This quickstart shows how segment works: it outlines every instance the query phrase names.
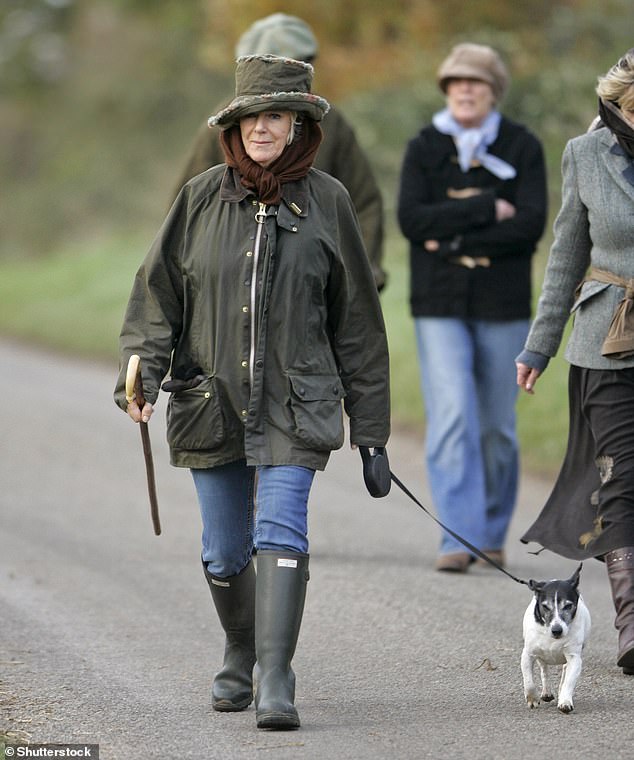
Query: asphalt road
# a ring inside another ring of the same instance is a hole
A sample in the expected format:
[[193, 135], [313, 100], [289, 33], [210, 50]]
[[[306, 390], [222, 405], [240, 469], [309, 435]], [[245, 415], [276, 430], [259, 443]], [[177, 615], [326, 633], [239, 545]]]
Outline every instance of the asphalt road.
[[[199, 518], [189, 472], [169, 467], [161, 412], [150, 423], [164, 535], [153, 536], [146, 494], [139, 431], [110, 400], [117, 368], [77, 361], [0, 342], [0, 730], [30, 742], [99, 743], [101, 760], [289, 758], [296, 760], [413, 758], [511, 760], [529, 757], [580, 758], [632, 758], [634, 682], [615, 667], [616, 637], [605, 569], [595, 560], [584, 565], [581, 588], [594, 620], [572, 715], [562, 715], [552, 703], [531, 712], [524, 703], [519, 666], [522, 616], [531, 592], [493, 569], [477, 568], [458, 578], [432, 571], [439, 528], [396, 489], [386, 499], [374, 500], [364, 490], [358, 453], [347, 448], [334, 455], [326, 471], [317, 477], [310, 509], [311, 573], [304, 621], [294, 664], [298, 679], [297, 702], [303, 728], [293, 733], [257, 731], [253, 707], [240, 714], [216, 714], [210, 709], [210, 681], [222, 658], [223, 636], [214, 614], [199, 563]], [[549, 484], [525, 477], [508, 547], [510, 571], [523, 578], [568, 577], [576, 564], [551, 554], [531, 555], [518, 539], [547, 494]], [[389, 450], [393, 471], [429, 504], [423, 472], [421, 440], [394, 435]]]

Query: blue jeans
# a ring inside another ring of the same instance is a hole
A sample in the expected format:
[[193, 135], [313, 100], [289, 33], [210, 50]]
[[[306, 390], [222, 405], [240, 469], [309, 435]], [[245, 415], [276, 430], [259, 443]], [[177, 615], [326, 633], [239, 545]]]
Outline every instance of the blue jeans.
[[[515, 406], [518, 392], [514, 359], [524, 346], [529, 326], [527, 319], [507, 322], [424, 317], [414, 320], [427, 425], [426, 440], [426, 460], [431, 493], [440, 521], [480, 549], [497, 550], [503, 547], [515, 505], [519, 472]], [[440, 548], [440, 554], [466, 550], [464, 546], [443, 531]]]
[[221, 578], [238, 574], [248, 564], [254, 549], [308, 553], [307, 526], [307, 503], [314, 476], [314, 470], [296, 466], [247, 466], [243, 460], [212, 468], [191, 470], [197, 492], [203, 527], [202, 536], [202, 557], [210, 573]]

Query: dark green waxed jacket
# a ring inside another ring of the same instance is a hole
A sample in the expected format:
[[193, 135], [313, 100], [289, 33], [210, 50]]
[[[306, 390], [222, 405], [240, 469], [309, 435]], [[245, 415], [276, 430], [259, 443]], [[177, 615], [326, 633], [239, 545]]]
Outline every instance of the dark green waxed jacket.
[[125, 371], [130, 354], [140, 354], [146, 399], [155, 404], [165, 376], [184, 381], [195, 378], [193, 387], [170, 394], [167, 409], [168, 436], [172, 465], [188, 467], [212, 467], [242, 458], [252, 465], [297, 465], [323, 470], [330, 452], [343, 444], [342, 401], [350, 420], [350, 442], [370, 446], [384, 446], [389, 434], [389, 367], [385, 331], [377, 293], [349, 196], [340, 182], [313, 168], [303, 180], [285, 184], [280, 206], [261, 207], [239, 182], [239, 176], [224, 166], [215, 166], [184, 185], [135, 278], [120, 337], [121, 368], [114, 399], [125, 410]]

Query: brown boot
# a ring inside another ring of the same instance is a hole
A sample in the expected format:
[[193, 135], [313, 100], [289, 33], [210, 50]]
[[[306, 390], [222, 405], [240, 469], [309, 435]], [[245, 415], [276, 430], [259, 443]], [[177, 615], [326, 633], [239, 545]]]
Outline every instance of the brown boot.
[[634, 675], [634, 547], [629, 546], [612, 551], [604, 555], [611, 587], [612, 596], [616, 613], [615, 626], [619, 632], [619, 639], [617, 663], [626, 675]]

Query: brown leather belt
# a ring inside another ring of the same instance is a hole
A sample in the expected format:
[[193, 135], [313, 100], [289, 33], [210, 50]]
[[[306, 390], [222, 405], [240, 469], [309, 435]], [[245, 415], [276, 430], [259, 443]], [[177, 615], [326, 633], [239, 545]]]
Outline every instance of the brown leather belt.
[[491, 263], [491, 259], [488, 257], [473, 257], [465, 255], [462, 255], [457, 257], [453, 257], [449, 259], [452, 263], [471, 269], [475, 269], [477, 267], [490, 267]]

